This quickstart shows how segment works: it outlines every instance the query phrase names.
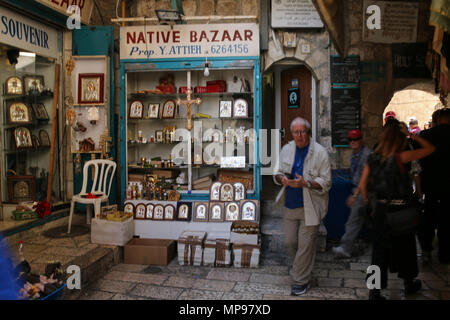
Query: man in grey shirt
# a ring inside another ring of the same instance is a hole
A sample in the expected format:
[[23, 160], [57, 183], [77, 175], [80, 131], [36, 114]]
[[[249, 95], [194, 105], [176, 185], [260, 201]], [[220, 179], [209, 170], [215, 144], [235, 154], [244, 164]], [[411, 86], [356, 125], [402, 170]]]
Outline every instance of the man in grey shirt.
[[350, 258], [352, 253], [353, 244], [359, 233], [364, 223], [365, 216], [359, 212], [363, 205], [363, 201], [357, 189], [362, 172], [369, 156], [372, 151], [364, 145], [362, 132], [359, 130], [351, 130], [348, 134], [349, 144], [352, 150], [351, 167], [353, 189], [353, 193], [347, 200], [347, 204], [351, 209], [350, 215], [345, 227], [346, 231], [341, 240], [340, 245], [332, 249], [335, 254], [339, 257]]

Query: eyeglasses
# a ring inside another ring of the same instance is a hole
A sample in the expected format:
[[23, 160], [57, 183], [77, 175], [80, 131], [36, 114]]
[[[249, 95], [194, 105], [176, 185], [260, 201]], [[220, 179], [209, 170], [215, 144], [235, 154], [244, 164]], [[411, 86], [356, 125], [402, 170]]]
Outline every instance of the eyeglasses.
[[298, 131], [294, 131], [293, 130], [292, 135], [295, 136], [303, 135], [309, 132], [306, 130], [300, 130]]
[[348, 138], [349, 142], [359, 141], [361, 138]]

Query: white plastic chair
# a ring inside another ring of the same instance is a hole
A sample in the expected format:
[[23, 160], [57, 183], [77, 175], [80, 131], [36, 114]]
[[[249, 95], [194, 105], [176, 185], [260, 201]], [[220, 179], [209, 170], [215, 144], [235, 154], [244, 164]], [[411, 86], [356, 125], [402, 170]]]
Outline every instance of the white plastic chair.
[[[87, 212], [87, 224], [90, 224], [90, 220], [92, 215], [92, 204], [94, 208], [95, 216], [100, 215], [101, 203], [109, 201], [108, 200], [109, 195], [117, 164], [114, 161], [101, 159], [87, 161], [84, 165], [83, 172], [83, 185], [80, 193], [72, 197], [68, 228], [68, 234], [71, 230], [71, 225], [75, 204], [75, 202], [86, 204]], [[90, 193], [97, 196], [99, 197], [92, 199], [85, 196], [90, 192], [86, 192], [90, 169], [89, 171], [90, 166], [94, 166], [94, 177], [92, 180], [92, 185]]]

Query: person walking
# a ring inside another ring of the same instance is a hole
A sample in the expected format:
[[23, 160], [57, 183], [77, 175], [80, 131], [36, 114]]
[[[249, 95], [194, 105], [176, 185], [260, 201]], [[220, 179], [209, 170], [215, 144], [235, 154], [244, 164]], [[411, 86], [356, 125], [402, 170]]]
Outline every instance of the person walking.
[[331, 170], [328, 152], [318, 143], [311, 141], [311, 126], [307, 120], [299, 117], [291, 121], [290, 129], [294, 139], [285, 145], [281, 151], [274, 175], [274, 183], [284, 185], [277, 198], [277, 202], [281, 201], [281, 195], [285, 195], [283, 223], [284, 237], [284, 244], [292, 260], [292, 266], [290, 273], [294, 282], [291, 289], [291, 294], [297, 296], [306, 293], [310, 285], [317, 244], [317, 237], [321, 221], [326, 215], [328, 208], [329, 191], [331, 187]]
[[374, 236], [372, 250], [372, 259], [371, 264], [379, 267], [381, 272], [381, 288], [369, 290], [369, 299], [374, 300], [386, 299], [381, 294], [380, 289], [387, 288], [387, 277], [388, 269], [393, 273], [398, 273], [398, 277], [404, 280], [405, 294], [411, 294], [421, 289], [421, 280], [414, 280], [418, 273], [415, 232], [413, 231], [403, 235], [393, 235], [392, 231], [387, 223], [387, 214], [413, 206], [412, 180], [405, 166], [409, 162], [423, 158], [432, 153], [436, 149], [433, 145], [419, 136], [411, 135], [413, 139], [419, 143], [422, 148], [414, 150], [407, 150], [407, 137], [410, 133], [400, 126], [399, 120], [389, 118], [383, 129], [378, 146], [370, 156], [363, 171], [359, 186], [359, 190], [365, 203], [369, 203], [368, 192], [374, 197], [375, 206], [373, 214], [373, 222]]
[[342, 237], [339, 246], [333, 247], [332, 251], [336, 254], [337, 257], [344, 258], [350, 258], [352, 254], [353, 245], [364, 223], [366, 217], [362, 211], [364, 204], [360, 194], [356, 195], [357, 187], [359, 183], [363, 169], [372, 150], [364, 145], [363, 136], [362, 132], [359, 130], [351, 130], [348, 134], [349, 145], [352, 150], [351, 161], [351, 169], [353, 190], [353, 194], [348, 197], [346, 203], [351, 209], [351, 211], [347, 222], [345, 226], [345, 233]]

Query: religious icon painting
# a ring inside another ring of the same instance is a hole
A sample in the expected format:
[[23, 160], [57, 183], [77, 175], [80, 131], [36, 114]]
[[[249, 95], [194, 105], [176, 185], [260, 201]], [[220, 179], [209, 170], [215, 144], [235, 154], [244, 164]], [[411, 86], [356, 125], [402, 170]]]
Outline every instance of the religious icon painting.
[[26, 75], [28, 76], [24, 76], [23, 80], [24, 84], [24, 93], [27, 94], [39, 94], [43, 92], [44, 88], [44, 77], [39, 75]]
[[234, 199], [234, 189], [232, 184], [230, 183], [224, 183], [220, 188], [220, 201], [233, 201]]
[[13, 133], [15, 146], [18, 149], [29, 148], [33, 148], [33, 144], [31, 136], [31, 134], [28, 128], [24, 127], [19, 127], [15, 128]]
[[148, 203], [150, 204], [147, 204], [146, 209], [146, 214], [145, 219], [150, 220], [154, 219], [153, 218], [154, 205], [152, 203]]
[[191, 220], [191, 216], [192, 202], [178, 202], [177, 213], [177, 220], [182, 221], [189, 221]]
[[164, 207], [162, 205], [158, 204], [159, 205], [155, 205], [153, 215], [153, 220], [164, 220]]
[[234, 102], [233, 113], [233, 117], [247, 118], [248, 116], [248, 103], [246, 100], [242, 99], [236, 99]]
[[175, 220], [175, 206], [170, 204], [167, 204], [164, 208], [164, 220]]
[[23, 83], [22, 79], [16, 76], [11, 76], [6, 80], [5, 87], [5, 94], [8, 95], [22, 95], [24, 94]]
[[165, 119], [170, 118], [174, 118], [175, 116], [175, 114], [176, 104], [174, 100], [167, 100], [163, 105], [162, 111], [161, 118]]
[[212, 184], [210, 190], [210, 201], [219, 201], [220, 199], [220, 188], [222, 184], [221, 182], [217, 181]]
[[134, 216], [134, 213], [135, 209], [133, 204], [131, 203], [126, 203], [124, 206], [124, 213], [129, 214], [133, 214]]
[[258, 218], [258, 210], [257, 201], [249, 200], [245, 201], [241, 201], [241, 220], [244, 221], [250, 221], [257, 222]]
[[159, 118], [159, 114], [160, 104], [158, 103], [150, 103], [148, 106], [148, 108], [147, 113], [145, 118], [150, 119], [157, 119]]
[[224, 220], [224, 203], [220, 202], [210, 202], [209, 218], [209, 222], [223, 222]]
[[237, 201], [244, 200], [245, 198], [246, 192], [245, 187], [242, 182], [237, 182], [233, 184], [234, 190], [234, 195], [235, 193], [234, 200]]
[[79, 74], [78, 81], [78, 104], [104, 104], [104, 74], [100, 73], [86, 73], [84, 74]]
[[231, 118], [232, 116], [232, 111], [233, 101], [231, 100], [220, 100], [219, 103], [219, 118]]
[[146, 205], [142, 203], [140, 203], [136, 205], [134, 218], [137, 219], [145, 219], [146, 213]]
[[142, 101], [138, 100], [135, 100], [131, 102], [129, 108], [129, 119], [142, 119], [143, 115], [144, 105]]
[[27, 124], [32, 122], [31, 115], [29, 107], [25, 104], [21, 102], [13, 102], [9, 104], [8, 109], [8, 119], [9, 123], [14, 124]]
[[43, 129], [39, 131], [39, 135], [40, 145], [42, 147], [50, 147], [50, 140], [48, 132], [45, 130]]
[[207, 222], [209, 214], [208, 215], [209, 209], [209, 202], [195, 202], [194, 205], [194, 214], [193, 221], [200, 222]]
[[239, 203], [235, 202], [229, 202], [225, 204], [225, 221], [235, 221], [239, 220], [240, 216]]
[[34, 110], [35, 118], [38, 120], [49, 120], [49, 116], [46, 109], [44, 104], [40, 103], [36, 103], [38, 104], [32, 104], [33, 112]]
[[32, 134], [32, 140], [33, 146], [34, 148], [38, 148], [40, 147], [40, 143], [39, 139], [36, 135]]

